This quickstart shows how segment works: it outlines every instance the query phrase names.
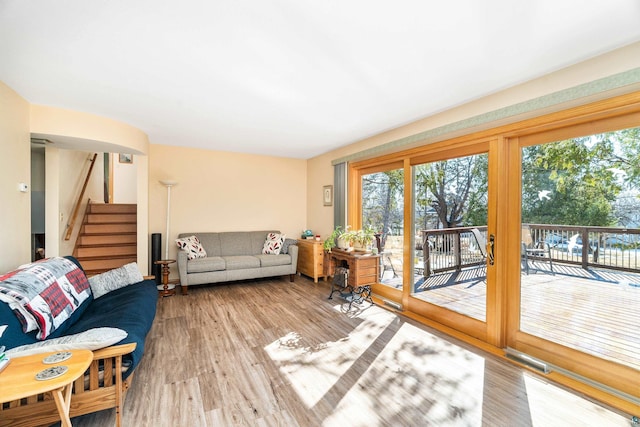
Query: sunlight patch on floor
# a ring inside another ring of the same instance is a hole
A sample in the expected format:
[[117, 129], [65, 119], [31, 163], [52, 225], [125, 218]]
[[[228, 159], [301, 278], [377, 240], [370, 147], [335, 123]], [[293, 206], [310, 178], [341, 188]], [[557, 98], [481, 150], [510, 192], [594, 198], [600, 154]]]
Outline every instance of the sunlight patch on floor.
[[467, 425], [481, 425], [484, 379], [484, 359], [423, 330], [406, 323], [401, 326], [378, 356], [357, 381], [346, 393], [334, 411], [322, 425], [329, 426], [424, 425], [452, 426]]
[[[629, 420], [622, 416], [606, 410], [584, 398], [561, 388], [538, 377], [524, 372], [523, 376], [531, 419], [531, 426], [569, 425], [612, 426], [620, 426], [629, 425]], [[589, 419], [585, 420], [582, 414], [589, 412]], [[556, 404], [563, 401], [562, 406]], [[549, 412], [550, 407], [555, 409]]]
[[356, 316], [363, 321], [345, 337], [337, 341], [323, 343], [312, 347], [301, 344], [306, 340], [298, 333], [293, 331], [277, 340], [266, 346], [265, 350], [270, 357], [279, 367], [306, 406], [310, 408], [317, 404], [345, 373], [351, 368], [353, 364], [369, 347], [397, 316], [383, 309], [372, 307]]

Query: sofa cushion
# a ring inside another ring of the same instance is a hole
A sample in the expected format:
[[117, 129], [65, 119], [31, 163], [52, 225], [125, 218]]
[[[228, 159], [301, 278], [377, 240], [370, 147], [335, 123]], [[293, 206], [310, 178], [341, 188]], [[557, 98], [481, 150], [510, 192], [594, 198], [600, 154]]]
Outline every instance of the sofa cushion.
[[291, 264], [291, 256], [287, 254], [269, 255], [271, 254], [262, 254], [256, 256], [260, 261], [261, 266], [264, 267], [284, 265], [288, 265]]
[[12, 357], [21, 357], [36, 354], [57, 351], [62, 351], [79, 349], [96, 350], [110, 346], [122, 340], [127, 337], [127, 332], [117, 328], [111, 328], [105, 327], [92, 329], [80, 333], [42, 341], [13, 348], [7, 351], [7, 354]]
[[[249, 255], [256, 255], [261, 253], [264, 244], [265, 238], [268, 233], [280, 233], [277, 231], [270, 231], [227, 232], [211, 233], [218, 236], [220, 245], [220, 256]], [[202, 233], [198, 235], [204, 237], [204, 235], [209, 233]]]
[[136, 349], [124, 357], [124, 361], [131, 362], [131, 368], [122, 376], [125, 378], [132, 373], [134, 368], [140, 361], [144, 352], [145, 344], [145, 339], [152, 325], [155, 316], [158, 297], [158, 293], [155, 280], [144, 280], [144, 281], [115, 290], [92, 302], [86, 310], [83, 316], [76, 321], [68, 330], [67, 334], [75, 334], [95, 328], [108, 327], [121, 329], [127, 332], [127, 337], [115, 344], [136, 343]]
[[193, 235], [187, 237], [179, 238], [175, 240], [176, 243], [179, 248], [187, 253], [187, 258], [190, 260], [198, 258], [203, 258], [207, 256], [207, 254], [204, 248], [201, 244], [197, 236]]
[[93, 276], [88, 280], [93, 294], [93, 298], [96, 299], [114, 290], [142, 281], [143, 277], [139, 270], [136, 262], [133, 262], [112, 270]]
[[226, 265], [226, 270], [235, 270], [251, 268], [260, 268], [260, 259], [255, 256], [247, 255], [237, 255], [235, 256], [227, 256], [223, 257]]
[[[219, 233], [215, 233], [213, 232], [209, 233], [205, 232], [206, 233], [190, 233], [197, 236], [200, 241], [206, 252], [208, 257], [215, 256], [221, 256], [221, 246]], [[184, 237], [184, 234], [180, 234], [179, 237]]]
[[253, 252], [251, 246], [251, 242], [249, 233], [239, 232], [225, 232], [223, 233], [219, 233], [221, 249], [221, 256], [255, 255], [261, 252]]
[[268, 233], [265, 240], [262, 250], [262, 254], [268, 254], [277, 255], [280, 253], [283, 243], [285, 239], [285, 235], [277, 233]]
[[288, 249], [290, 245], [297, 245], [297, 241], [296, 239], [292, 239], [286, 238], [284, 239], [280, 253], [281, 254], [288, 254]]
[[221, 257], [214, 256], [214, 257], [209, 256], [209, 257], [190, 260], [187, 265], [187, 272], [190, 273], [204, 272], [217, 271], [225, 270], [226, 266], [225, 260]]
[[54, 257], [27, 265], [17, 271], [6, 274], [0, 284], [0, 291], [4, 296], [12, 298], [26, 309], [35, 319], [38, 326], [37, 339], [45, 339], [54, 331], [59, 328], [65, 328], [69, 326], [66, 322], [83, 302], [92, 297], [88, 281], [83, 271], [71, 260], [64, 258]]

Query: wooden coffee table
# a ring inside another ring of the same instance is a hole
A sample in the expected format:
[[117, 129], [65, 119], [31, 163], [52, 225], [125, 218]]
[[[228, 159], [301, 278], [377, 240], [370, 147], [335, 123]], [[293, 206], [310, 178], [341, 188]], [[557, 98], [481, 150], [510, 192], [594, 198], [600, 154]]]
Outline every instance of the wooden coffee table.
[[[93, 353], [88, 350], [69, 350], [71, 357], [66, 360], [52, 364], [45, 364], [43, 361], [46, 357], [59, 352], [51, 352], [22, 357], [12, 358], [9, 364], [0, 374], [0, 399], [1, 403], [13, 401], [42, 393], [50, 392], [55, 402], [63, 427], [71, 426], [69, 415], [72, 388], [73, 382], [85, 372], [93, 360]], [[44, 380], [37, 380], [35, 375], [44, 370], [56, 366], [65, 366], [69, 369], [63, 374], [55, 378]]]

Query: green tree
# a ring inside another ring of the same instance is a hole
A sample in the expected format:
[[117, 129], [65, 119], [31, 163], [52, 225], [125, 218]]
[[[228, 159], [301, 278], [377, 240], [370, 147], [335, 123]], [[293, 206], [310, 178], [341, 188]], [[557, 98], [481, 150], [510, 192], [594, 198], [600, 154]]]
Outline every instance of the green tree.
[[640, 189], [640, 128], [630, 128], [601, 134], [594, 136], [599, 140], [605, 141], [606, 144], [612, 144], [614, 149], [610, 156], [603, 160], [611, 166], [608, 170], [614, 177], [623, 181], [625, 187], [629, 189]]
[[612, 139], [598, 136], [592, 137], [582, 137], [529, 147], [523, 149], [522, 163], [523, 169], [522, 222], [531, 223], [610, 226], [616, 223], [612, 206], [622, 187], [612, 171], [612, 160], [615, 156], [616, 145]]
[[420, 165], [416, 167], [416, 204], [424, 212], [428, 211], [427, 206], [433, 207], [439, 223], [434, 228], [441, 224], [443, 228], [449, 228], [462, 226], [483, 225], [487, 224], [487, 190], [488, 182], [487, 175], [488, 159], [487, 154], [457, 158]]
[[[363, 176], [362, 181], [362, 224], [363, 228], [369, 227], [382, 235], [384, 239], [393, 225], [402, 225], [404, 212], [403, 207], [404, 171], [400, 169], [375, 173]], [[384, 240], [382, 244], [384, 247]]]

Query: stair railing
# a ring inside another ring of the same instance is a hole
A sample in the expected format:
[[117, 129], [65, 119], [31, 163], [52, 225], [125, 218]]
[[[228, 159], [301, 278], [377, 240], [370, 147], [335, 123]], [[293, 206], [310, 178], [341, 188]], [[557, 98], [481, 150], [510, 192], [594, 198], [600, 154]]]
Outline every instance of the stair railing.
[[95, 163], [97, 157], [97, 153], [94, 153], [91, 159], [91, 163], [82, 187], [82, 189], [74, 207], [73, 212], [68, 223], [64, 240], [70, 240], [73, 230], [83, 197]]

